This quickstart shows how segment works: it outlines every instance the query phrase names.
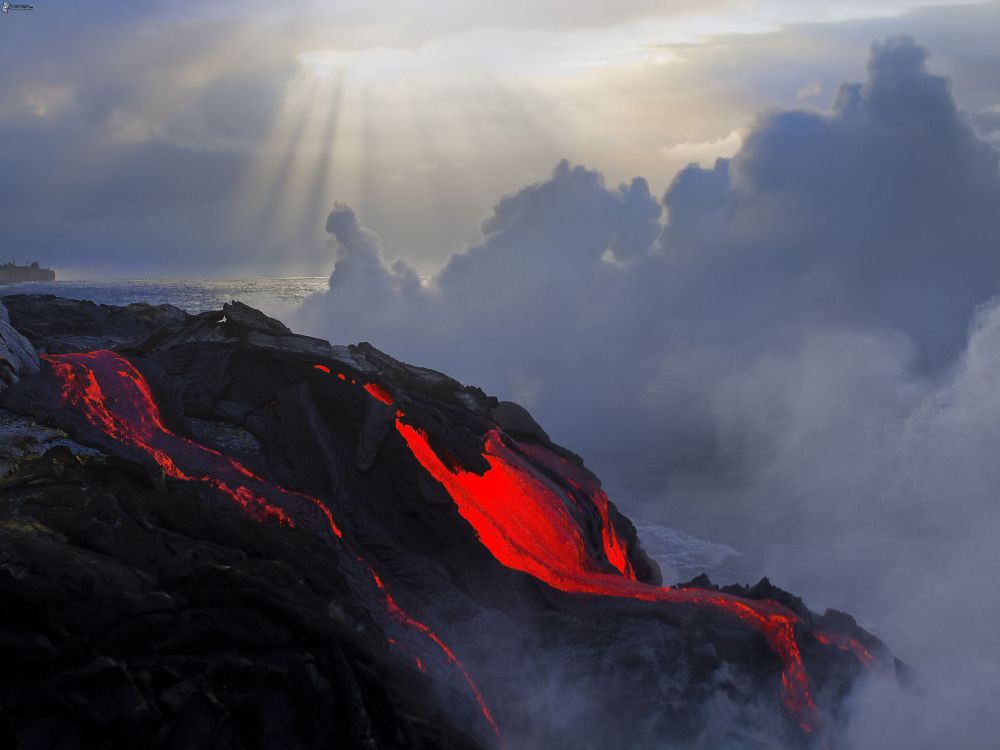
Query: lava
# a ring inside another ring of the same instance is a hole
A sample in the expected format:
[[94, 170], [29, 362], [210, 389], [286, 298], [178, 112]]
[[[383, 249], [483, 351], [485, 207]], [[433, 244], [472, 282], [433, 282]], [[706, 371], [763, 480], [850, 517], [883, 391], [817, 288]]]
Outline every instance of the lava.
[[[127, 358], [110, 351], [102, 351], [42, 356], [60, 382], [62, 404], [78, 411], [90, 425], [116, 442], [148, 455], [170, 478], [201, 483], [227, 496], [241, 506], [255, 520], [273, 519], [282, 524], [294, 527], [293, 515], [311, 520], [320, 515], [332, 535], [347, 544], [330, 510], [318, 498], [281, 488], [256, 475], [234, 459], [173, 432], [164, 425], [159, 408], [144, 377]], [[429, 626], [415, 618], [399, 606], [373, 568], [367, 567], [390, 616], [397, 622], [424, 637], [441, 651], [448, 663], [460, 673], [492, 731], [499, 737], [500, 731], [484, 698], [470, 675], [453, 651]], [[379, 386], [370, 383], [372, 396], [392, 404], [391, 396]], [[316, 364], [313, 368], [326, 373], [332, 372], [327, 366]], [[419, 656], [414, 655], [418, 668], [424, 672], [425, 667]]]
[[[782, 702], [804, 733], [813, 733], [820, 719], [796, 637], [798, 615], [774, 600], [747, 599], [707, 589], [657, 587], [637, 581], [624, 545], [610, 520], [610, 504], [607, 496], [583, 468], [543, 446], [515, 444], [517, 452], [509, 446], [497, 428], [486, 433], [483, 454], [490, 468], [481, 475], [448, 465], [435, 453], [425, 432], [402, 421], [403, 412], [397, 409], [395, 425], [417, 462], [448, 491], [460, 514], [470, 523], [482, 543], [499, 563], [530, 575], [563, 592], [608, 596], [709, 608], [730, 615], [760, 634], [781, 663]], [[592, 559], [581, 526], [571, 514], [563, 497], [583, 512], [578, 498], [545, 479], [531, 461], [565, 480], [574, 491], [585, 496], [597, 511], [604, 560]], [[864, 665], [870, 666], [876, 659], [859, 641], [846, 635], [813, 631], [817, 642], [853, 653]], [[373, 397], [389, 406], [395, 403], [387, 390], [375, 382], [363, 387]]]
[[816, 640], [825, 645], [835, 647], [845, 652], [850, 652], [865, 666], [871, 666], [875, 663], [876, 659], [869, 649], [863, 645], [860, 641], [852, 637], [838, 633], [815, 631], [813, 634]]
[[336, 536], [342, 535], [327, 508], [314, 498], [273, 487], [231, 458], [174, 433], [166, 427], [145, 378], [127, 359], [109, 351], [98, 351], [90, 353], [42, 355], [61, 382], [63, 404], [78, 409], [91, 425], [119, 443], [140, 450], [153, 459], [168, 477], [205, 484], [226, 495], [243, 507], [256, 520], [270, 518], [290, 526], [295, 525], [290, 513], [294, 509], [302, 512], [307, 504], [325, 516], [330, 530]]
[[621, 570], [612, 574], [589, 555], [582, 531], [570, 515], [560, 495], [523, 457], [509, 447], [496, 429], [486, 435], [483, 456], [491, 467], [481, 475], [445, 465], [431, 447], [426, 433], [397, 419], [396, 427], [420, 465], [448, 490], [460, 514], [471, 524], [483, 544], [501, 564], [529, 574], [560, 591], [599, 595], [710, 608], [730, 614], [763, 636], [782, 664], [782, 701], [803, 731], [809, 734], [817, 725], [818, 715], [794, 631], [799, 619], [787, 608], [771, 600], [747, 600], [720, 592], [694, 588], [677, 589], [651, 586], [626, 577]]
[[565, 479], [573, 488], [587, 497], [598, 512], [601, 530], [601, 540], [605, 556], [609, 563], [625, 577], [634, 580], [636, 576], [628, 559], [626, 545], [619, 538], [616, 530], [610, 519], [610, 503], [606, 494], [580, 466], [542, 446], [526, 444], [517, 447], [530, 458]]
[[[384, 592], [384, 601], [390, 614], [400, 623], [420, 632], [437, 645], [444, 654], [449, 662], [460, 672], [478, 705], [481, 712], [495, 734], [499, 737], [500, 731], [485, 700], [473, 679], [448, 645], [436, 635], [430, 627], [414, 618], [399, 606], [391, 594], [387, 591], [384, 583], [374, 570], [369, 568], [371, 576], [377, 587]], [[420, 659], [416, 657], [417, 666], [422, 671], [426, 671]]]
[[[579, 506], [579, 501], [548, 482], [523, 456], [509, 448], [497, 428], [486, 433], [483, 456], [491, 467], [481, 475], [447, 466], [432, 448], [425, 432], [402, 421], [403, 413], [397, 409], [395, 427], [420, 465], [448, 491], [460, 514], [471, 524], [481, 542], [502, 565], [528, 574], [561, 591], [711, 608], [731, 615], [762, 635], [782, 665], [781, 682], [782, 702], [805, 734], [815, 730], [819, 718], [795, 632], [800, 619], [788, 608], [772, 600], [752, 600], [706, 589], [656, 587], [637, 581], [624, 545], [610, 520], [610, 504], [606, 495], [582, 468], [542, 446], [515, 444], [522, 453], [566, 481], [575, 491], [586, 496], [597, 511], [601, 526], [601, 541], [605, 560], [617, 572], [612, 574], [590, 556], [581, 526], [570, 514], [563, 496]], [[840, 634], [814, 633], [819, 642], [853, 652], [867, 667], [875, 658], [857, 640]], [[363, 387], [373, 397], [388, 405], [395, 403], [385, 387], [370, 382]]]
[[364, 385], [364, 390], [372, 396], [384, 404], [388, 405], [392, 405], [394, 402], [393, 398], [386, 388], [374, 382], [369, 382]]

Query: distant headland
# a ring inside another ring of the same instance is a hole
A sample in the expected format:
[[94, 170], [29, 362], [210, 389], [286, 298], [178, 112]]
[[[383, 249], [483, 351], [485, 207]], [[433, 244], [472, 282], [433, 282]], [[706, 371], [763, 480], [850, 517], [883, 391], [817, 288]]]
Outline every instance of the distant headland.
[[51, 269], [41, 268], [37, 262], [33, 262], [29, 265], [21, 266], [11, 262], [0, 264], [0, 284], [8, 284], [32, 281], [55, 281], [55, 271]]

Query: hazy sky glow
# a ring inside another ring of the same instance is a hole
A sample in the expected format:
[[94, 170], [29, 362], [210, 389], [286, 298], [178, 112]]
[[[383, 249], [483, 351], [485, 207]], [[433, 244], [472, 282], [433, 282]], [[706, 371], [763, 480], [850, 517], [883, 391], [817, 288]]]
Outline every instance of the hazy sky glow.
[[777, 105], [826, 109], [840, 80], [859, 77], [867, 44], [888, 32], [912, 32], [935, 50], [934, 66], [946, 73], [962, 72], [958, 100], [989, 127], [1000, 99], [992, 74], [997, 44], [985, 30], [998, 18], [997, 6], [914, 2], [509, 2], [395, 2], [175, 4], [37, 4], [35, 12], [4, 16], [1, 28], [5, 82], [0, 92], [0, 196], [6, 253], [22, 260], [32, 256], [77, 275], [154, 275], [328, 273], [332, 261], [322, 224], [334, 200], [348, 201], [382, 237], [388, 250], [431, 274], [451, 252], [479, 240], [479, 224], [499, 196], [546, 176], [561, 157], [598, 168], [613, 182], [642, 174], [659, 194], [683, 165], [735, 154], [742, 133], [762, 109]]

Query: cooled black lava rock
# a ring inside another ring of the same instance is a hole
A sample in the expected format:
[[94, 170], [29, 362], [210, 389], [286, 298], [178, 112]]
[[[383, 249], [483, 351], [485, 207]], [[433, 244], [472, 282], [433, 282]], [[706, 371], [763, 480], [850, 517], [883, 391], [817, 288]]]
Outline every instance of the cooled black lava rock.
[[0, 675], [0, 747], [285, 748], [342, 747], [472, 748], [476, 746], [433, 703], [428, 679], [406, 663], [390, 657], [384, 633], [357, 603], [328, 544], [289, 529], [250, 522], [236, 507], [180, 483], [159, 487], [143, 467], [112, 458], [79, 459], [67, 448], [57, 447], [20, 465], [0, 486]]
[[3, 298], [13, 326], [35, 344], [36, 348], [50, 352], [70, 352], [112, 347], [141, 342], [158, 331], [176, 329], [187, 323], [191, 316], [174, 306], [137, 303], [122, 307], [62, 298], [52, 295], [10, 295]]
[[[833, 625], [891, 666], [885, 646], [834, 612], [818, 618], [794, 598], [765, 582], [728, 593], [780, 602], [798, 615], [798, 641], [814, 698], [826, 722], [805, 734], [782, 704], [782, 664], [763, 637], [738, 619], [714, 609], [565, 593], [498, 563], [460, 513], [445, 488], [422, 468], [394, 426], [398, 410], [426, 430], [435, 453], [452, 466], [484, 472], [483, 437], [494, 428], [554, 453], [598, 486], [577, 457], [553, 444], [528, 413], [436, 372], [399, 362], [365, 343], [345, 348], [291, 333], [284, 325], [238, 303], [198, 316], [25, 296], [11, 303], [11, 319], [40, 350], [52, 352], [105, 339], [119, 348], [149, 383], [167, 428], [239, 461], [248, 473], [287, 490], [317, 498], [333, 511], [345, 539], [333, 540], [302, 523], [293, 528], [252, 519], [220, 491], [172, 476], [134, 447], [123, 445], [62, 404], [57, 381], [47, 369], [2, 394], [0, 406], [63, 431], [77, 443], [24, 454], [0, 485], [0, 598], [0, 650], [14, 667], [0, 675], [0, 737], [18, 747], [467, 747], [497, 742], [470, 686], [437, 643], [391, 608], [402, 608], [454, 650], [486, 698], [509, 748], [798, 747], [835, 741], [843, 698], [866, 670], [855, 654], [819, 643], [811, 629]], [[639, 544], [634, 526], [611, 504], [607, 514], [638, 580], [656, 585], [661, 574]], [[594, 560], [602, 556], [602, 518], [582, 502], [572, 511]], [[540, 476], [571, 498], [581, 491], [565, 478], [539, 466]], [[687, 585], [714, 591], [707, 578]], [[378, 587], [363, 571], [378, 568]], [[88, 457], [71, 446], [90, 445]]]

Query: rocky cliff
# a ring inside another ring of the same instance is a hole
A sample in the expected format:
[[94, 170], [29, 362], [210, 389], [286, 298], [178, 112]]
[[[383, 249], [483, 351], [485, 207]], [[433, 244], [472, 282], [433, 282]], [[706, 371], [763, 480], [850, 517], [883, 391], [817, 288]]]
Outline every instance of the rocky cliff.
[[23, 368], [0, 397], [0, 598], [0, 648], [6, 668], [0, 677], [0, 742], [19, 747], [285, 748], [807, 747], [836, 746], [846, 696], [867, 671], [899, 669], [886, 647], [842, 613], [812, 614], [798, 599], [767, 584], [719, 589], [704, 578], [666, 589], [634, 531], [578, 457], [553, 444], [526, 411], [431, 370], [401, 363], [367, 344], [345, 347], [294, 334], [283, 324], [237, 302], [195, 317], [169, 306], [116, 308], [50, 297], [6, 297], [11, 322], [41, 353], [40, 366]]

